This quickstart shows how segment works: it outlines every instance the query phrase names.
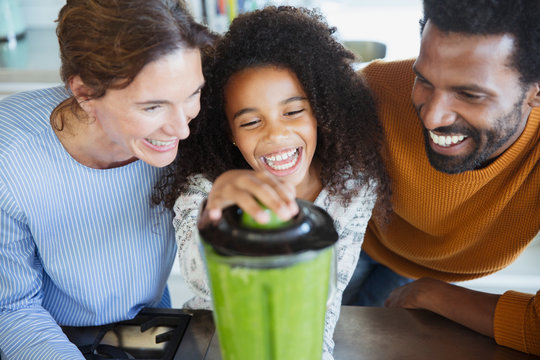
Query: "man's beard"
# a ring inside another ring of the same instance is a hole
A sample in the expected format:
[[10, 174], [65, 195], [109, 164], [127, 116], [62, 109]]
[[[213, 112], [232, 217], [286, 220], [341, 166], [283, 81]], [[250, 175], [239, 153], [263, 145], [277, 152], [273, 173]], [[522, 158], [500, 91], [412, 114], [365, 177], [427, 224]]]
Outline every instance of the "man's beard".
[[429, 132], [423, 127], [426, 152], [431, 165], [439, 171], [450, 174], [454, 174], [481, 168], [489, 164], [489, 158], [515, 134], [521, 122], [522, 114], [522, 104], [526, 94], [524, 90], [519, 99], [508, 113], [503, 115], [496, 120], [492, 128], [485, 130], [480, 130], [473, 128], [466, 128], [455, 126], [442, 127], [434, 130], [438, 133], [443, 134], [462, 134], [468, 136], [470, 141], [474, 143], [474, 148], [469, 154], [458, 156], [452, 156], [442, 155], [434, 151], [429, 144]]

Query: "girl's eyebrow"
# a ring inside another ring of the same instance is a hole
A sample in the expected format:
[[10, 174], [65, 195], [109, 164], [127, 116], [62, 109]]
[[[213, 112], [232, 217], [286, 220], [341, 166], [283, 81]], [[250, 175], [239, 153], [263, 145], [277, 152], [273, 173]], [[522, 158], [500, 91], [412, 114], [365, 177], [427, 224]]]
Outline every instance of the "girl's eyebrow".
[[296, 96], [289, 98], [282, 101], [281, 104], [287, 104], [296, 101], [306, 101], [307, 99], [306, 97], [300, 96]]
[[[307, 98], [302, 96], [293, 96], [295, 97], [288, 98], [280, 102], [283, 105], [296, 101], [307, 101]], [[250, 112], [254, 112], [258, 110], [255, 108], [245, 108], [236, 112], [233, 116], [233, 120], [242, 115]]]
[[255, 108], [245, 108], [236, 112], [233, 116], [233, 120], [242, 115], [246, 113], [253, 112], [257, 111], [256, 110]]

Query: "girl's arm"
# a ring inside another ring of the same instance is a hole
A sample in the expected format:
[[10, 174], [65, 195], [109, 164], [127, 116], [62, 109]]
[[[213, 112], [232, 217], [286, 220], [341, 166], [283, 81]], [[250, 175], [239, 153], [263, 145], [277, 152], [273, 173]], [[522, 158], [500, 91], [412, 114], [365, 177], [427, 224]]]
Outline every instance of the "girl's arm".
[[183, 307], [199, 309], [210, 309], [210, 295], [205, 272], [204, 263], [200, 254], [197, 227], [197, 221], [200, 209], [204, 201], [211, 189], [212, 183], [203, 176], [198, 175], [190, 179], [190, 185], [187, 190], [178, 197], [175, 203], [174, 208], [175, 216], [173, 220], [173, 224], [175, 229], [175, 237], [178, 247], [179, 264], [181, 275], [188, 286], [196, 296], [187, 302]]

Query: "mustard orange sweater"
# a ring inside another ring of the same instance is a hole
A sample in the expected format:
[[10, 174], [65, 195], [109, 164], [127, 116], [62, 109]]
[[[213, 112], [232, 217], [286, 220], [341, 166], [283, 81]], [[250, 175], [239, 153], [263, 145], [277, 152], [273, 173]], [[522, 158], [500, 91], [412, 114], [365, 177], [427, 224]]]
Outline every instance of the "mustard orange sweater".
[[[426, 276], [448, 281], [461, 281], [481, 277], [497, 271], [512, 263], [540, 230], [540, 108], [534, 109], [522, 134], [511, 147], [485, 168], [452, 175], [436, 171], [426, 157], [421, 126], [411, 101], [411, 95], [414, 78], [412, 70], [413, 59], [395, 62], [374, 61], [362, 71], [375, 95], [385, 134], [385, 159], [392, 182], [394, 214], [388, 226], [384, 227], [371, 220], [362, 247], [371, 257], [407, 277], [416, 278]], [[540, 290], [536, 296], [511, 292], [505, 293], [498, 302], [494, 321], [496, 342], [530, 353], [540, 354]]]

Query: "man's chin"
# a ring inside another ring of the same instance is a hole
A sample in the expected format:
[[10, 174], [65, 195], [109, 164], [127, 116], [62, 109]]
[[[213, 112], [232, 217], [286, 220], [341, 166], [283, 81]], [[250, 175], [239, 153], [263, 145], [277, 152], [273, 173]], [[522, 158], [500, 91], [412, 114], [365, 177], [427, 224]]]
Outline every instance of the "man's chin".
[[451, 156], [444, 156], [431, 151], [427, 154], [430, 163], [432, 167], [441, 172], [448, 174], [458, 174], [466, 171], [473, 170], [477, 168], [477, 164], [474, 159], [461, 157]]

